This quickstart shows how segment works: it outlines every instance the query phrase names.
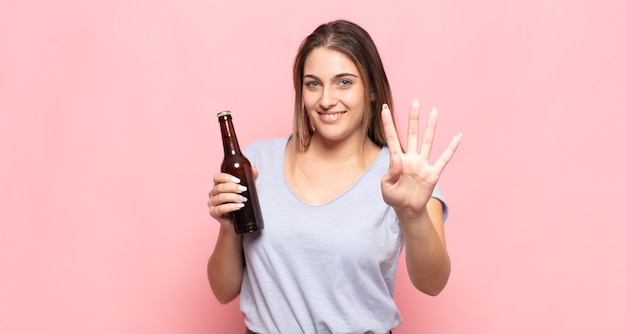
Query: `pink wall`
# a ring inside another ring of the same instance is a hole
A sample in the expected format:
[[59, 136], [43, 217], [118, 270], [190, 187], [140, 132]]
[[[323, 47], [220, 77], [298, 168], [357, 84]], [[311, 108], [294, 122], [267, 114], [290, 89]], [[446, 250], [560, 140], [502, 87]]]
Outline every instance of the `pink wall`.
[[448, 287], [438, 298], [426, 297], [411, 289], [404, 273], [399, 276], [397, 299], [406, 320], [396, 333], [571, 333], [625, 333], [623, 302], [626, 297], [626, 258], [624, 199], [626, 80], [625, 5], [610, 0], [426, 1], [323, 1], [283, 4], [279, 1], [86, 1], [0, 0], [0, 266], [0, 333], [239, 333], [242, 327], [236, 303], [221, 307], [212, 297], [204, 271], [219, 226], [209, 217], [205, 202], [222, 155], [215, 113], [225, 109], [233, 110], [242, 145], [261, 137], [280, 136], [290, 131], [291, 109], [290, 65], [300, 40], [320, 23], [337, 18], [352, 19], [370, 30], [385, 60], [403, 127], [411, 98], [418, 96], [426, 107], [438, 106], [441, 114], [439, 146], [459, 130], [465, 134], [461, 148], [440, 182], [453, 208], [446, 227], [454, 269]]

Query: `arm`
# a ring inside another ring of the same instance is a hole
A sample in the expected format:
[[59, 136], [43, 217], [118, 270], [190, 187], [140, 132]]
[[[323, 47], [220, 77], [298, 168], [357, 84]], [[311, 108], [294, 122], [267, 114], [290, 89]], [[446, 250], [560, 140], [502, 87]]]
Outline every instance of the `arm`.
[[415, 215], [406, 211], [396, 210], [405, 239], [406, 249], [406, 261], [408, 273], [412, 283], [416, 288], [426, 294], [433, 296], [438, 295], [446, 285], [450, 274], [451, 266], [450, 261], [446, 247], [442, 213], [443, 209], [441, 201], [431, 198], [428, 202], [425, 213]]
[[[214, 187], [209, 193], [208, 205], [211, 216], [217, 220], [221, 225], [217, 241], [207, 267], [208, 278], [212, 291], [220, 303], [225, 304], [233, 300], [239, 295], [245, 266], [242, 245], [242, 237], [235, 233], [230, 216], [231, 212], [239, 209], [245, 201], [244, 197], [240, 195], [243, 190], [239, 185], [239, 180], [225, 173], [219, 173], [214, 176]], [[255, 178], [258, 173], [254, 168]]]
[[207, 268], [208, 276], [211, 288], [214, 294], [220, 303], [225, 304], [233, 300], [239, 295], [244, 271], [244, 263], [241, 236], [235, 234], [234, 230], [221, 226], [218, 238], [213, 252], [209, 260]]
[[381, 178], [381, 188], [385, 202], [394, 208], [406, 240], [406, 256], [407, 268], [411, 281], [416, 288], [429, 295], [438, 295], [446, 285], [450, 271], [450, 260], [446, 248], [443, 224], [443, 209], [440, 201], [431, 197], [435, 186], [443, 170], [452, 157], [460, 142], [461, 134], [456, 134], [442, 155], [432, 166], [429, 161], [437, 120], [437, 113], [434, 109], [430, 114], [421, 146], [418, 152], [418, 133], [419, 103], [414, 101], [409, 116], [408, 145], [406, 152], [402, 150], [389, 109], [385, 105], [381, 113], [387, 141], [391, 154], [389, 171]]

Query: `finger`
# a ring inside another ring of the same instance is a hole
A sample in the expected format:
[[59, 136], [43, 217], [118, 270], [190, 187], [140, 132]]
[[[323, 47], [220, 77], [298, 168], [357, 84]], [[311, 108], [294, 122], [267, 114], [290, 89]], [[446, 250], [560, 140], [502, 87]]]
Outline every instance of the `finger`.
[[424, 160], [429, 161], [430, 156], [434, 140], [435, 132], [438, 120], [438, 112], [436, 108], [433, 108], [430, 113], [427, 125], [425, 129], [423, 138], [422, 139], [422, 144], [420, 152], [420, 155]]
[[408, 140], [407, 152], [412, 152], [417, 153], [419, 138], [419, 117], [420, 105], [418, 100], [414, 99], [412, 103], [411, 108], [409, 114], [408, 133], [408, 137], [407, 142]]
[[215, 185], [221, 183], [230, 183], [228, 182], [235, 183], [240, 183], [241, 181], [240, 179], [232, 175], [225, 173], [218, 173], [214, 175], [213, 180]]
[[231, 194], [238, 195], [246, 191], [248, 187], [232, 182], [227, 183], [221, 183], [217, 184], [210, 190], [208, 195], [210, 199], [215, 198], [223, 194]]
[[207, 203], [209, 207], [217, 207], [229, 203], [233, 203], [238, 204], [247, 202], [248, 199], [240, 194], [236, 193], [220, 193], [210, 197]]
[[393, 184], [394, 183], [399, 179], [401, 174], [402, 174], [403, 166], [402, 160], [399, 154], [397, 153], [393, 153], [395, 154], [392, 154], [390, 166], [389, 171], [390, 180]]
[[228, 220], [230, 213], [241, 209], [244, 206], [240, 203], [229, 203], [221, 205], [210, 207], [209, 212], [212, 217], [217, 220], [221, 221], [225, 219]]
[[461, 131], [456, 135], [455, 135], [448, 146], [434, 165], [434, 168], [437, 170], [438, 174], [441, 174], [443, 170], [452, 158], [461, 141], [462, 135]]
[[391, 112], [386, 103], [382, 106], [381, 116], [383, 124], [383, 128], [387, 145], [391, 153], [396, 152], [402, 152], [402, 150], [393, 119], [391, 115]]
[[388, 171], [383, 177], [381, 181], [384, 186], [388, 186], [392, 185], [396, 183], [400, 177], [402, 173], [403, 165], [402, 160], [399, 154], [395, 153], [391, 153], [390, 163]]
[[257, 178], [258, 180], [259, 173], [257, 168], [255, 167], [257, 166], [252, 166], [253, 178], [254, 176], [255, 182], [256, 180]]

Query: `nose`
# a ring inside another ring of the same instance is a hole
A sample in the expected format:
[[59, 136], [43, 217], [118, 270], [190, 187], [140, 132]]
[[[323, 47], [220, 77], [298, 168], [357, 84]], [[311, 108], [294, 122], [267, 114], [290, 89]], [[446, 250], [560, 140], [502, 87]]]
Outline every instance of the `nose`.
[[336, 94], [336, 93], [332, 88], [328, 87], [324, 87], [320, 101], [320, 106], [325, 109], [329, 109], [336, 105], [338, 101]]

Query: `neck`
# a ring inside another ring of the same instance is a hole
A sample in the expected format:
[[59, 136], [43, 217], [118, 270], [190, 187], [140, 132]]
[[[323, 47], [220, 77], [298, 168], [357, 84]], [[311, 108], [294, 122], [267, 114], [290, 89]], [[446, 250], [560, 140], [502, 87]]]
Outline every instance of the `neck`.
[[354, 162], [366, 166], [371, 162], [372, 156], [378, 154], [380, 148], [376, 145], [367, 137], [365, 138], [355, 137], [337, 141], [328, 140], [319, 135], [313, 134], [308, 150], [304, 153], [324, 161], [336, 163], [341, 162]]

